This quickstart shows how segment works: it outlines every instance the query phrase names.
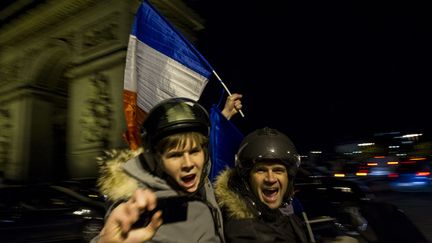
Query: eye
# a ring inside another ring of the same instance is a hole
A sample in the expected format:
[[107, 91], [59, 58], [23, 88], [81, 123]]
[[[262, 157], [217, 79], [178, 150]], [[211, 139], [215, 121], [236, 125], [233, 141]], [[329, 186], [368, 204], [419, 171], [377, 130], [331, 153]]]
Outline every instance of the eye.
[[196, 154], [201, 152], [202, 150], [202, 148], [200, 147], [196, 147], [192, 148], [189, 152], [191, 154]]
[[183, 152], [179, 152], [171, 151], [173, 152], [169, 152], [165, 154], [165, 157], [168, 158], [177, 158], [182, 156], [183, 154]]
[[275, 173], [282, 174], [286, 172], [286, 169], [282, 167], [276, 167], [278, 168], [274, 168], [273, 170]]
[[256, 173], [263, 173], [267, 171], [268, 170], [264, 167], [257, 167], [255, 170]]

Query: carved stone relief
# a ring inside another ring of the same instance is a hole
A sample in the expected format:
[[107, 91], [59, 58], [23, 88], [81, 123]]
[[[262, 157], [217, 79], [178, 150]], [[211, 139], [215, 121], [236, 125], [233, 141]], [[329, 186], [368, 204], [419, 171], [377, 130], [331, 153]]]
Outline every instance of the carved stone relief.
[[19, 74], [22, 69], [23, 65], [23, 63], [15, 60], [11, 62], [4, 64], [0, 64], [0, 84], [5, 84], [19, 79]]
[[23, 15], [18, 17], [7, 25], [3, 26], [0, 32], [0, 44], [5, 44], [16, 43], [28, 40], [28, 36], [36, 35], [43, 32], [44, 30], [49, 29], [68, 18], [77, 14], [97, 4], [99, 0], [86, 0], [64, 1], [55, 1], [51, 0], [39, 5], [36, 8], [28, 9]]
[[89, 144], [96, 143], [101, 143], [106, 148], [109, 144], [109, 134], [112, 123], [111, 119], [112, 109], [112, 103], [109, 92], [108, 93], [109, 87], [108, 79], [104, 74], [96, 73], [91, 79], [91, 86], [92, 92], [89, 98], [86, 100], [85, 105], [80, 122], [82, 129], [82, 142]]
[[5, 165], [10, 161], [9, 155], [9, 153], [11, 146], [11, 128], [12, 130], [11, 116], [9, 111], [5, 109], [0, 109], [0, 177], [3, 173], [5, 169]]
[[28, 78], [31, 78], [32, 75], [30, 74], [32, 69], [31, 66], [34, 62], [36, 57], [42, 52], [41, 48], [37, 49], [33, 48], [25, 51], [19, 56], [8, 61], [3, 64], [0, 64], [0, 84], [7, 84], [13, 82], [24, 82], [29, 81]]
[[105, 19], [99, 20], [92, 26], [87, 26], [83, 32], [82, 41], [82, 53], [85, 54], [91, 51], [94, 51], [95, 48], [99, 48], [103, 46], [110, 46], [115, 42], [119, 41], [118, 33], [120, 33], [118, 20], [120, 13], [116, 12], [111, 14], [107, 17]]

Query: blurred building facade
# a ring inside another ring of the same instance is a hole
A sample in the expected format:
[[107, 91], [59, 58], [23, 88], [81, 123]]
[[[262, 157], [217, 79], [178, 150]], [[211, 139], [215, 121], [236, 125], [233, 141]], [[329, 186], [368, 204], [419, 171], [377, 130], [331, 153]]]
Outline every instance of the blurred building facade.
[[[122, 137], [125, 127], [122, 98], [124, 66], [130, 29], [136, 11], [140, 1], [136, 0], [48, 0], [44, 1], [30, 0], [19, 0], [1, 2], [0, 19], [0, 178], [15, 181], [41, 181], [70, 178], [92, 177], [97, 175], [98, 169], [96, 158], [101, 155], [105, 149], [123, 147], [127, 146]], [[195, 42], [197, 32], [204, 28], [203, 20], [180, 0], [156, 0], [151, 2], [191, 41]]]

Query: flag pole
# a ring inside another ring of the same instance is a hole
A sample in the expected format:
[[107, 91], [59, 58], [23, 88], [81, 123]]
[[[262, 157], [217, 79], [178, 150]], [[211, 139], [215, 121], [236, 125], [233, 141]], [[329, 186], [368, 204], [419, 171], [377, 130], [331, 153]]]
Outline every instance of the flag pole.
[[[232, 95], [228, 88], [224, 83], [219, 76], [215, 71], [216, 70], [212, 70], [213, 73], [220, 82], [225, 90], [228, 94], [230, 96]], [[242, 110], [238, 110], [240, 114], [243, 118], [245, 117], [244, 112], [243, 114]]]

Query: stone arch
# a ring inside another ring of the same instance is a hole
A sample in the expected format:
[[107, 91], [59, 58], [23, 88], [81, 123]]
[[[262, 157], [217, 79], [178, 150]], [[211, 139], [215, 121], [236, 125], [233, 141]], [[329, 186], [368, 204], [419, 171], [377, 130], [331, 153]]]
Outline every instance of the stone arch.
[[[41, 49], [34, 52], [35, 55], [27, 74], [27, 80], [29, 88], [33, 90], [32, 101], [37, 110], [33, 110], [31, 130], [32, 136], [36, 137], [47, 136], [41, 140], [45, 144], [31, 144], [30, 157], [37, 161], [31, 161], [30, 165], [30, 174], [34, 179], [38, 176], [50, 180], [59, 180], [67, 178], [68, 174], [67, 167], [67, 148], [68, 96], [68, 81], [65, 76], [65, 74], [73, 59], [73, 54], [71, 45], [67, 42], [63, 40], [53, 40], [48, 43]], [[38, 154], [42, 150], [50, 155], [43, 155]], [[42, 117], [36, 113], [46, 114]], [[37, 158], [45, 158], [38, 161]]]
[[63, 76], [66, 70], [70, 65], [71, 61], [72, 63], [73, 55], [72, 46], [68, 42], [64, 40], [57, 39], [50, 42], [45, 45], [39, 52], [37, 56], [32, 63], [32, 66], [29, 75], [28, 79], [30, 83], [35, 85], [44, 87], [51, 91], [67, 91], [68, 87], [65, 81]]

